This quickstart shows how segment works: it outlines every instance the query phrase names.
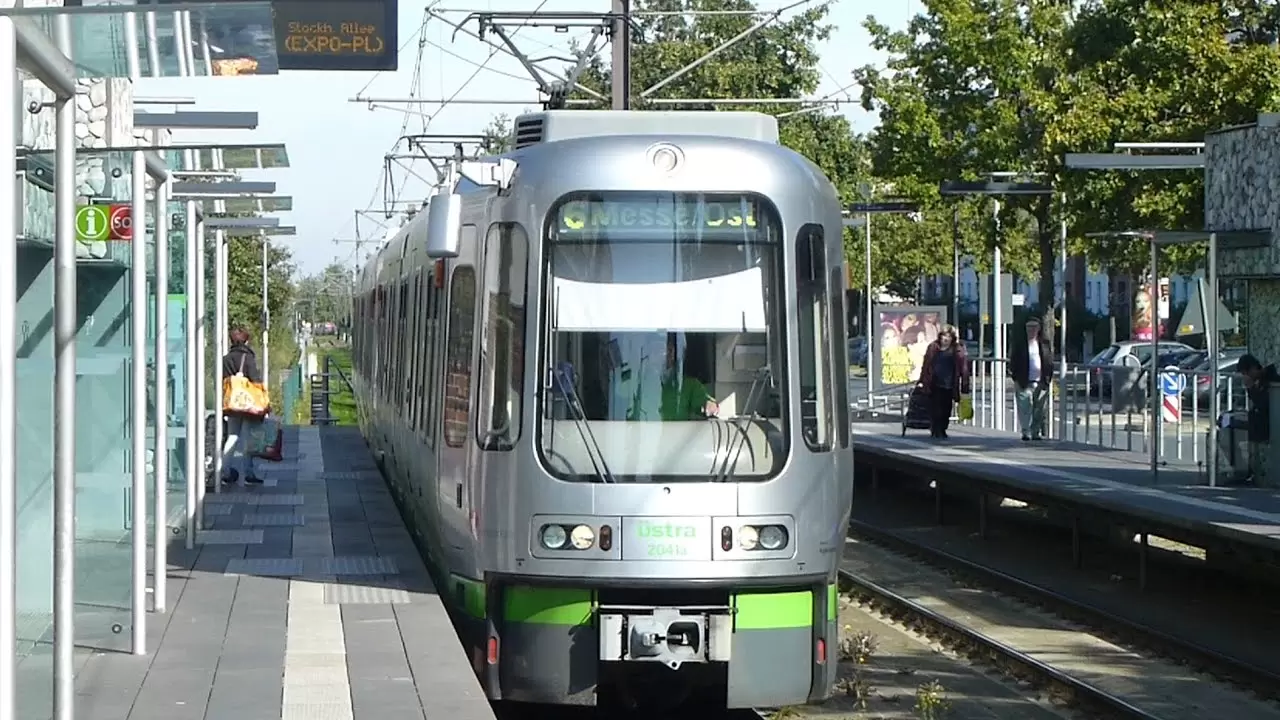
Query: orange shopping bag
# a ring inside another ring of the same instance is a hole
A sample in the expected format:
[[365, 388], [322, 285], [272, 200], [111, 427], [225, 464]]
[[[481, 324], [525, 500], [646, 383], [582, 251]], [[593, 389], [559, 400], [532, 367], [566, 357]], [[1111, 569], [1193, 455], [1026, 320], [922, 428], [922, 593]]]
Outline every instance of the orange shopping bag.
[[255, 417], [263, 417], [268, 413], [270, 404], [268, 395], [262, 385], [251, 381], [243, 374], [244, 359], [242, 355], [240, 368], [235, 375], [225, 378], [223, 382], [223, 408], [225, 412], [232, 412]]

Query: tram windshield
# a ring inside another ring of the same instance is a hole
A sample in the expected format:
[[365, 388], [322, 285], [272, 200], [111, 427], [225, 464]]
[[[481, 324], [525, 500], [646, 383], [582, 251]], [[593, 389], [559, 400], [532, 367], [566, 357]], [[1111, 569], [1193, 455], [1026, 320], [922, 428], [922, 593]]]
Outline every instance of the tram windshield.
[[767, 479], [780, 471], [788, 452], [784, 365], [784, 328], [781, 224], [771, 204], [755, 196], [666, 193], [582, 193], [565, 198], [552, 210], [547, 223], [546, 293], [543, 300], [544, 380], [539, 423], [540, 451], [544, 465], [560, 479], [590, 482], [750, 481]]

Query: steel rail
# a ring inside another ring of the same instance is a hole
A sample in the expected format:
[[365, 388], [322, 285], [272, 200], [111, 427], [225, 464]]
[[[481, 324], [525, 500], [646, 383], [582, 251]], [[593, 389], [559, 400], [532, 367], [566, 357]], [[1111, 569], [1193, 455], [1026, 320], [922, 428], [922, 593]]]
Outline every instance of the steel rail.
[[[1143, 645], [1152, 641], [1175, 651], [1179, 660], [1210, 668], [1211, 673], [1242, 686], [1267, 699], [1280, 699], [1280, 674], [1145, 624], [1140, 621], [1105, 610], [1059, 592], [948, 552], [907, 538], [895, 532], [854, 519], [850, 523], [850, 534], [859, 536], [894, 551], [915, 556], [943, 570], [956, 570], [969, 575], [996, 590], [1030, 603], [1044, 605], [1060, 615], [1065, 608], [1069, 618], [1104, 631], [1125, 635], [1136, 635]], [[1150, 648], [1159, 651], [1160, 647]]]
[[921, 620], [932, 629], [952, 639], [979, 647], [988, 653], [1018, 665], [1054, 683], [1069, 688], [1075, 701], [1101, 708], [1116, 716], [1136, 720], [1162, 720], [1157, 717], [1099, 688], [1028, 655], [975, 629], [964, 625], [933, 610], [900, 595], [856, 573], [842, 569], [838, 572], [842, 581], [854, 586], [854, 592], [876, 603], [887, 606], [915, 620]]

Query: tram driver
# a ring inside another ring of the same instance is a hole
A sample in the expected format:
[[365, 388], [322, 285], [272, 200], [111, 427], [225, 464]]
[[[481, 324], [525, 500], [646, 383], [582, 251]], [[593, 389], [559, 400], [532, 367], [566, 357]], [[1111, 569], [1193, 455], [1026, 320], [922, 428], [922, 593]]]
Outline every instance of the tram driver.
[[719, 410], [719, 405], [703, 383], [695, 377], [685, 374], [679, 351], [678, 333], [667, 333], [666, 342], [666, 359], [661, 382], [662, 393], [659, 414], [663, 421], [673, 421], [696, 420], [705, 417], [717, 417]]

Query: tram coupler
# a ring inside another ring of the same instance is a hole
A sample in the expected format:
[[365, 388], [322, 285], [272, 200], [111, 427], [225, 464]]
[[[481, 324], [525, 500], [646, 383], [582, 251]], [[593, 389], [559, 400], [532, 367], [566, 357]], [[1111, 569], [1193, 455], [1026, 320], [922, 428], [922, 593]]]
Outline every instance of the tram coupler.
[[728, 607], [613, 607], [601, 607], [599, 613], [600, 643], [599, 660], [618, 662], [659, 662], [676, 671], [684, 663], [728, 662], [731, 655], [732, 631], [732, 609]]

